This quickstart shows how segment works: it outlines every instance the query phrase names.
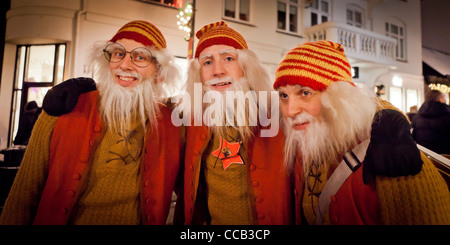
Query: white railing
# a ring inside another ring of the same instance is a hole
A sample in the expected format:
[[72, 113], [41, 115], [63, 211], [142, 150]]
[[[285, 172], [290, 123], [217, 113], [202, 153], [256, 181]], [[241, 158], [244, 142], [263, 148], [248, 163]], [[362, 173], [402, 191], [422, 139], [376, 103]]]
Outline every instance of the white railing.
[[396, 40], [381, 34], [344, 24], [341, 24], [333, 22], [328, 22], [304, 29], [304, 33], [310, 42], [311, 41], [327, 40], [339, 43], [343, 45], [346, 55], [350, 58], [380, 63], [390, 65], [394, 64], [395, 60], [395, 50]]

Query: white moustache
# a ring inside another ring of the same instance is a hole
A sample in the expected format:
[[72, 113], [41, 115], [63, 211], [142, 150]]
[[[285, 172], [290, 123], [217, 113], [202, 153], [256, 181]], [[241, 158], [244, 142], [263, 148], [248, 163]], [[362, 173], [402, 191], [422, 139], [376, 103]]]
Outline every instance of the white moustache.
[[217, 78], [211, 79], [205, 82], [205, 85], [210, 86], [219, 85], [217, 84], [226, 83], [231, 83], [232, 85], [233, 81], [233, 78], [231, 77], [225, 77], [221, 78]]
[[297, 115], [293, 118], [287, 118], [287, 120], [290, 126], [293, 126], [298, 124], [309, 123], [313, 123], [315, 120], [315, 118], [308, 113], [304, 111], [303, 112]]
[[115, 69], [114, 71], [113, 69], [113, 74], [117, 76], [128, 77], [133, 77], [139, 80], [141, 80], [141, 75], [139, 73], [135, 72], [126, 72], [120, 69]]

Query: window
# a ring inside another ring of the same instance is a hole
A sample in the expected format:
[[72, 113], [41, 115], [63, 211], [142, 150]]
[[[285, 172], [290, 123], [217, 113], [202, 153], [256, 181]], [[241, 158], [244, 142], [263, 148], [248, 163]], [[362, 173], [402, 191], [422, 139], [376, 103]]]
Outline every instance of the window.
[[407, 89], [406, 94], [406, 109], [409, 111], [412, 106], [418, 106], [418, 90], [412, 89]]
[[277, 28], [280, 30], [291, 32], [298, 32], [298, 0], [279, 0], [277, 4]]
[[139, 1], [148, 2], [154, 2], [170, 6], [178, 8], [181, 8], [183, 5], [183, 0], [141, 0]]
[[398, 87], [391, 86], [390, 89], [389, 98], [389, 102], [397, 108], [401, 110], [403, 110], [403, 105], [402, 88]]
[[363, 10], [357, 6], [353, 5], [349, 5], [346, 12], [347, 24], [353, 26], [361, 28], [364, 26], [364, 21]]
[[406, 60], [405, 41], [405, 30], [404, 25], [398, 22], [392, 23], [394, 22], [386, 22], [385, 25], [386, 36], [392, 37], [392, 38], [396, 39], [396, 46], [395, 53], [397, 60], [401, 60], [405, 61]]
[[[180, 68], [182, 77], [177, 81], [177, 85], [175, 86], [182, 87], [184, 86], [184, 81], [186, 81], [188, 72], [189, 61], [187, 58], [183, 57], [175, 57], [174, 61], [176, 65]], [[171, 94], [168, 96], [172, 97], [176, 96], [182, 93], [180, 92], [182, 91], [174, 91], [174, 94]]]
[[327, 22], [329, 20], [330, 12], [330, 8], [329, 1], [327, 0], [316, 0], [312, 3], [311, 8], [311, 26], [312, 26]]
[[16, 135], [20, 116], [23, 114], [23, 108], [28, 102], [35, 101], [40, 108], [42, 105], [43, 99], [47, 91], [53, 86], [63, 81], [63, 77], [65, 62], [66, 44], [52, 44], [50, 45], [25, 45], [17, 47], [15, 81], [13, 91], [13, 105], [11, 111], [11, 121], [9, 142], [11, 143]]
[[230, 19], [241, 21], [249, 22], [250, 20], [250, 0], [225, 0], [224, 3], [224, 17]]

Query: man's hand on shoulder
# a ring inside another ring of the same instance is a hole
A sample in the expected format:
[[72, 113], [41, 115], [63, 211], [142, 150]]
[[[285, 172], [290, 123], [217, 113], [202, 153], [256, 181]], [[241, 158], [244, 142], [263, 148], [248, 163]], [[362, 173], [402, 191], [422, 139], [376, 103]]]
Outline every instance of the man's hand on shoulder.
[[75, 78], [69, 79], [55, 86], [47, 92], [44, 98], [43, 103], [43, 108], [46, 113], [52, 116], [60, 116], [64, 114], [70, 113], [75, 107], [77, 103], [78, 98], [81, 94], [96, 90], [96, 86], [95, 81], [91, 78], [81, 77], [79, 78]]
[[365, 185], [373, 182], [376, 176], [384, 176], [393, 177], [413, 175], [417, 174], [421, 171], [423, 162], [422, 163], [420, 152], [410, 133], [410, 124], [404, 115], [398, 111], [390, 109], [384, 109], [376, 113], [372, 125], [370, 143], [364, 160], [363, 171], [363, 178]]

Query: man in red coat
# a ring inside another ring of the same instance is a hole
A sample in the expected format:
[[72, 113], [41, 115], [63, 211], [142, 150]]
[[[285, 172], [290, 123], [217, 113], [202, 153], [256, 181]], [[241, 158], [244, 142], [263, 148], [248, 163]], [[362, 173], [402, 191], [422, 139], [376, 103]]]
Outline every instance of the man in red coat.
[[[258, 111], [260, 117], [270, 111], [269, 100], [262, 102], [261, 98], [270, 93], [272, 89], [268, 74], [254, 53], [248, 49], [247, 44], [242, 35], [222, 22], [217, 22], [205, 26], [197, 32], [198, 42], [194, 59], [190, 64], [188, 73], [187, 90], [192, 99], [184, 100], [177, 108], [185, 108], [183, 115], [193, 107], [193, 120], [184, 120], [188, 125], [186, 139], [184, 185], [185, 224], [213, 224], [234, 225], [255, 224], [262, 225], [293, 224], [290, 177], [283, 165], [283, 135], [278, 130], [279, 117], [277, 104], [270, 118], [274, 123], [262, 125], [260, 120], [256, 123], [253, 112]], [[248, 95], [245, 100], [249, 104], [230, 101], [227, 96], [238, 92]], [[195, 100], [199, 97], [210, 104], [199, 102], [203, 109], [198, 109]]]
[[[173, 58], [167, 50], [165, 38], [156, 26], [146, 21], [131, 21], [118, 30], [116, 34], [108, 41], [101, 43], [93, 48], [93, 64], [97, 64], [95, 77], [98, 83], [98, 90], [80, 95], [71, 90], [91, 90], [96, 87], [92, 79], [83, 78], [75, 79], [51, 90], [46, 98], [57, 99], [73, 92], [76, 98], [61, 98], [69, 103], [57, 104], [67, 110], [59, 111], [59, 117], [50, 116], [47, 110], [42, 113], [34, 128], [32, 136], [19, 171], [11, 190], [0, 220], [0, 224], [43, 224], [47, 225], [82, 224], [165, 224], [170, 208], [172, 195], [180, 172], [180, 159], [182, 147], [180, 128], [173, 125], [170, 120], [171, 110], [159, 102], [159, 96], [165, 96], [162, 84], [172, 88], [179, 72], [173, 62]], [[86, 80], [91, 82], [90, 86], [86, 85]]]
[[[286, 135], [285, 158], [287, 167], [294, 173], [295, 191], [296, 221], [305, 220], [309, 224], [450, 224], [450, 196], [445, 182], [427, 157], [419, 151], [410, 134], [410, 125], [405, 116], [387, 102], [379, 100], [366, 94], [352, 83], [350, 65], [341, 45], [327, 40], [301, 44], [287, 53], [279, 65], [274, 86], [279, 92], [281, 109]], [[389, 174], [385, 176], [374, 176], [384, 172]]]

